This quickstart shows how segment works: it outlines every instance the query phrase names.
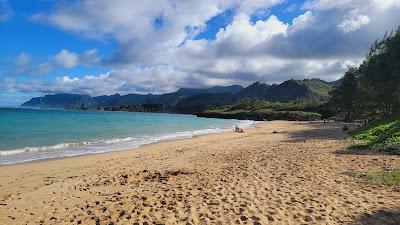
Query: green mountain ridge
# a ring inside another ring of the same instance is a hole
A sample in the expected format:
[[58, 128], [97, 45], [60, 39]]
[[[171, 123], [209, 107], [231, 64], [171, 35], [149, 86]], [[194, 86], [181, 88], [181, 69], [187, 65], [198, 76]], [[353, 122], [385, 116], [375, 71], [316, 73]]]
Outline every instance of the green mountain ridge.
[[333, 85], [320, 79], [314, 79], [296, 80], [292, 79], [279, 84], [275, 84], [271, 85], [259, 82], [254, 83], [245, 88], [239, 85], [225, 86], [217, 86], [209, 88], [199, 89], [181, 88], [175, 92], [158, 95], [149, 94], [145, 95], [135, 94], [121, 95], [117, 94], [109, 96], [105, 95], [95, 97], [91, 97], [87, 95], [65, 94], [57, 94], [34, 98], [20, 105], [26, 107], [70, 108], [84, 106], [86, 107], [114, 109], [117, 110], [121, 107], [127, 108], [126, 106], [132, 105], [151, 104], [156, 104], [160, 105], [164, 112], [191, 113], [199, 112], [214, 107], [233, 103], [238, 100], [243, 98], [260, 99], [275, 102], [287, 102], [299, 99], [313, 99], [311, 98], [323, 99], [328, 98], [329, 92], [333, 89]]

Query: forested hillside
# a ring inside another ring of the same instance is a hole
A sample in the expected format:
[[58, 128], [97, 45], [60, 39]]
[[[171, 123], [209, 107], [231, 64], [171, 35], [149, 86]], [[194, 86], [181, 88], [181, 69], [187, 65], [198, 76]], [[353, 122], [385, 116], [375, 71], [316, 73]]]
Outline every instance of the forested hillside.
[[218, 86], [202, 89], [194, 89], [182, 88], [175, 92], [158, 95], [154, 95], [150, 94], [146, 95], [135, 94], [121, 95], [117, 94], [109, 96], [105, 96], [91, 97], [86, 95], [58, 94], [34, 98], [21, 105], [27, 107], [36, 107], [90, 109], [99, 109], [119, 111], [124, 111], [163, 112], [186, 113], [197, 113], [206, 110], [225, 105], [232, 104], [243, 99], [258, 99], [273, 102], [280, 102], [289, 103], [301, 99], [311, 99], [318, 100], [321, 105], [328, 97], [328, 93], [333, 89], [333, 85], [327, 82], [317, 79], [295, 80], [291, 79], [280, 84], [269, 85], [264, 83], [256, 82], [245, 88], [238, 85], [227, 86], [227, 87]]

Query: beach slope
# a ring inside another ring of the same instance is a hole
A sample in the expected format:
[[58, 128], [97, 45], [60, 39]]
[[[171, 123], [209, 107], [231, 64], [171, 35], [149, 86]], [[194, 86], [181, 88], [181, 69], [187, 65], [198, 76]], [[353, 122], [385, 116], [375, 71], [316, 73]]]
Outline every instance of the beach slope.
[[400, 169], [400, 157], [361, 151], [346, 150], [351, 143], [344, 139], [346, 134], [341, 130], [342, 123], [303, 123], [276, 121], [261, 124], [242, 133], [227, 133], [207, 135], [185, 140], [171, 141], [148, 145], [138, 149], [0, 167], [0, 220], [2, 224], [400, 224], [400, 192], [368, 182], [362, 175], [384, 170]]

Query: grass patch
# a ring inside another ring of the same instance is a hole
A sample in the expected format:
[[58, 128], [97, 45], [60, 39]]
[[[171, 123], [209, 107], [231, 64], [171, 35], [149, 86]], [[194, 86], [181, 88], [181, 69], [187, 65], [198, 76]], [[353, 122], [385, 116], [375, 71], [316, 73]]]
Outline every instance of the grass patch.
[[379, 184], [388, 186], [393, 188], [397, 190], [400, 190], [400, 170], [396, 170], [392, 171], [385, 171], [376, 173], [372, 175], [371, 176], [372, 181]]
[[391, 171], [381, 171], [373, 173], [365, 173], [350, 171], [343, 173], [346, 175], [350, 177], [362, 180], [366, 183], [368, 184], [381, 185], [387, 186], [394, 189], [396, 191], [400, 191], [400, 170], [393, 170]]
[[352, 138], [360, 142], [355, 145], [351, 148], [357, 149], [364, 148], [390, 152], [394, 154], [400, 154], [400, 118], [392, 118], [388, 119], [382, 119], [362, 127], [355, 131], [350, 134]]

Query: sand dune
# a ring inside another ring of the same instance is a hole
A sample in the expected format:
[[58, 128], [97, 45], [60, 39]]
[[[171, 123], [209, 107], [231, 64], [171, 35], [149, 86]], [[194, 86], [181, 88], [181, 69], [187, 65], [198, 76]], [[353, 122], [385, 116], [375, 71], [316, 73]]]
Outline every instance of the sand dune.
[[360, 154], [345, 150], [350, 142], [343, 139], [345, 135], [341, 129], [342, 124], [313, 124], [275, 121], [262, 124], [241, 134], [235, 132], [202, 136], [187, 140], [173, 141], [154, 144], [133, 150], [0, 167], [0, 224], [400, 224], [400, 193], [385, 187], [373, 185], [351, 174], [391, 169], [400, 169], [400, 158], [396, 156], [373, 154]]

